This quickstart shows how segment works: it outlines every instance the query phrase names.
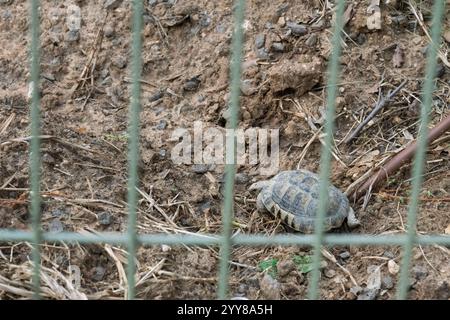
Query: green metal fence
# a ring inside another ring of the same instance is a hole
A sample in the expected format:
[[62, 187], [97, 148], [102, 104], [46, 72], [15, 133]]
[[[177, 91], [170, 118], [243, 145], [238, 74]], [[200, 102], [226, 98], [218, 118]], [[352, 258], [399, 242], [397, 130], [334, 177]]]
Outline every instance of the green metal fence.
[[[381, 236], [352, 234], [348, 235], [338, 235], [324, 234], [323, 229], [324, 218], [327, 207], [333, 125], [335, 110], [334, 104], [339, 73], [339, 63], [341, 38], [345, 0], [338, 0], [332, 41], [333, 49], [329, 66], [329, 76], [327, 90], [327, 109], [325, 131], [325, 145], [322, 149], [320, 172], [320, 201], [314, 235], [277, 235], [273, 236], [251, 235], [242, 235], [232, 236], [232, 226], [234, 183], [236, 168], [234, 164], [226, 165], [225, 195], [222, 215], [223, 229], [221, 235], [208, 234], [186, 235], [146, 234], [138, 235], [136, 231], [136, 215], [137, 197], [136, 188], [138, 180], [137, 168], [139, 149], [140, 76], [141, 72], [141, 39], [143, 0], [133, 0], [132, 63], [132, 86], [129, 116], [128, 185], [128, 229], [126, 234], [114, 233], [103, 233], [88, 235], [66, 232], [55, 234], [42, 232], [41, 226], [40, 197], [40, 148], [39, 79], [40, 74], [39, 67], [39, 0], [30, 0], [30, 60], [32, 89], [31, 116], [30, 178], [32, 227], [32, 232], [0, 229], [0, 241], [28, 241], [32, 244], [33, 276], [32, 280], [36, 299], [40, 297], [40, 244], [47, 241], [73, 243], [104, 243], [124, 245], [128, 247], [128, 299], [133, 299], [135, 295], [136, 250], [138, 246], [148, 246], [161, 244], [220, 245], [220, 262], [218, 299], [227, 299], [229, 272], [229, 259], [233, 245], [311, 245], [314, 249], [312, 277], [309, 286], [309, 299], [318, 299], [321, 253], [321, 246], [325, 244], [336, 245], [403, 245], [403, 255], [397, 293], [397, 299], [405, 299], [407, 295], [409, 270], [413, 246], [435, 244], [450, 245], [450, 236], [438, 235], [416, 235], [416, 221], [427, 142], [427, 133], [428, 115], [431, 108], [437, 52], [446, 0], [435, 1], [433, 9], [432, 34], [432, 44], [428, 51], [426, 75], [423, 90], [418, 146], [413, 166], [411, 199], [409, 205], [406, 234], [402, 235]], [[231, 73], [230, 117], [228, 127], [237, 128], [238, 120], [243, 31], [245, 0], [236, 0], [234, 8], [234, 29], [230, 67]], [[228, 141], [227, 153], [235, 155], [235, 141]]]

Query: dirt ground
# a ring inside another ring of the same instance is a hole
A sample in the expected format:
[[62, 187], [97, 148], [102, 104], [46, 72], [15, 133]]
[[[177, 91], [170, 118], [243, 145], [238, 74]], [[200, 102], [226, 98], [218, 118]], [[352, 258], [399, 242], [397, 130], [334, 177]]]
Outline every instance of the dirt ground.
[[[127, 139], [127, 121], [130, 92], [131, 7], [129, 1], [120, 2], [117, 8], [107, 11], [101, 1], [44, 1], [41, 8], [41, 85], [42, 145], [42, 220], [44, 231], [68, 232], [126, 231]], [[220, 233], [224, 166], [175, 165], [169, 155], [176, 142], [170, 138], [176, 128], [192, 129], [194, 120], [223, 131], [226, 123], [229, 88], [229, 63], [232, 28], [232, 1], [182, 0], [145, 0], [143, 43], [140, 186], [138, 233]], [[367, 23], [369, 1], [349, 1], [351, 8], [347, 6], [338, 95], [332, 183], [343, 191], [371, 168], [376, 168], [417, 136], [418, 107], [429, 39], [424, 31], [431, 25], [430, 1], [392, 1], [381, 1], [381, 29], [368, 30]], [[321, 145], [318, 132], [323, 124], [327, 67], [330, 58], [333, 10], [326, 6], [329, 1], [249, 0], [246, 15], [240, 122], [240, 128], [280, 128], [280, 171], [301, 167], [318, 173]], [[29, 229], [28, 200], [28, 141], [29, 131], [28, 10], [26, 1], [4, 0], [0, 2], [0, 169], [0, 228]], [[108, 245], [70, 245], [50, 243], [42, 246], [43, 294], [48, 298], [122, 299], [126, 290], [126, 250]], [[157, 246], [138, 249], [137, 297], [143, 299], [210, 299], [216, 297], [219, 254], [217, 247]], [[337, 260], [325, 259], [320, 284], [322, 299], [394, 299], [402, 251], [400, 246], [345, 246], [325, 249]], [[307, 261], [312, 252], [308, 247], [235, 247], [232, 252], [230, 290], [231, 297], [305, 299], [310, 274], [294, 261]], [[417, 227], [421, 234], [450, 233], [450, 143], [447, 138], [429, 147]], [[350, 232], [360, 234], [399, 234], [404, 231], [410, 188], [410, 164], [406, 164], [371, 196], [366, 209], [361, 202], [352, 205], [363, 224]], [[450, 249], [436, 245], [414, 248], [411, 272], [410, 299], [450, 299]], [[261, 179], [257, 166], [240, 165], [236, 179], [234, 233], [267, 235], [293, 232], [268, 215], [258, 214], [255, 204], [256, 193], [247, 190], [252, 183]], [[0, 243], [0, 299], [29, 298], [31, 293], [30, 244]], [[430, 127], [449, 114], [450, 84], [449, 52], [450, 26], [449, 3], [447, 7], [440, 50], [444, 58], [439, 60]], [[404, 80], [409, 81], [366, 129], [350, 144], [343, 143], [344, 139], [371, 110], [381, 95], [386, 95]], [[78, 5], [81, 15], [81, 28], [68, 24], [76, 11]], [[82, 277], [79, 285], [68, 282], [77, 266]], [[277, 263], [277, 269], [262, 270], [266, 264]]]

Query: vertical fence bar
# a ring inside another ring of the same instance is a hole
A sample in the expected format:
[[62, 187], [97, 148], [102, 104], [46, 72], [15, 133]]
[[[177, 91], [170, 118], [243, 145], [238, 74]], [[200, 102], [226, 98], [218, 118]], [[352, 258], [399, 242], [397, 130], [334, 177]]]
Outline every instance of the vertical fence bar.
[[308, 293], [309, 299], [317, 299], [318, 295], [321, 255], [321, 248], [323, 241], [323, 224], [328, 205], [328, 200], [329, 178], [331, 158], [331, 149], [333, 141], [333, 133], [335, 110], [335, 102], [339, 69], [339, 61], [341, 50], [341, 34], [343, 22], [343, 16], [345, 0], [338, 0], [335, 18], [335, 22], [332, 41], [333, 50], [330, 63], [328, 69], [329, 76], [327, 90], [327, 107], [325, 129], [325, 146], [322, 147], [320, 170], [320, 182], [319, 201], [317, 217], [315, 224], [315, 235], [313, 261], [313, 268], [311, 276], [311, 280]]
[[[222, 242], [221, 246], [218, 297], [220, 299], [225, 299], [227, 295], [229, 274], [229, 266], [228, 262], [231, 254], [231, 234], [232, 228], [234, 184], [236, 169], [235, 138], [234, 131], [237, 127], [239, 106], [241, 65], [242, 56], [243, 26], [245, 7], [245, 0], [236, 0], [234, 8], [234, 28], [232, 47], [232, 57], [230, 63], [230, 99], [229, 103], [230, 117], [227, 124], [227, 128], [233, 130], [233, 134], [227, 135], [226, 150], [226, 156], [225, 175], [226, 173], [224, 202], [222, 214]], [[232, 163], [228, 163], [230, 158], [232, 158]]]
[[427, 144], [428, 120], [432, 102], [432, 94], [434, 90], [434, 81], [437, 62], [436, 63], [437, 51], [439, 49], [441, 28], [443, 13], [445, 9], [445, 0], [436, 0], [433, 9], [432, 32], [432, 37], [431, 44], [428, 51], [426, 76], [423, 88], [422, 106], [417, 148], [413, 167], [411, 200], [408, 211], [407, 224], [407, 240], [404, 246], [397, 296], [398, 299], [406, 299], [409, 285], [409, 271], [411, 260], [412, 249], [415, 242], [417, 214], [420, 192], [423, 179], [424, 161], [425, 161]]
[[41, 259], [39, 246], [42, 241], [41, 218], [40, 206], [41, 202], [40, 195], [40, 113], [39, 81], [40, 67], [40, 59], [39, 36], [40, 32], [39, 23], [39, 0], [32, 0], [29, 2], [30, 8], [30, 15], [31, 19], [30, 28], [30, 34], [31, 38], [30, 43], [30, 84], [32, 91], [30, 116], [31, 118], [31, 143], [29, 156], [30, 178], [30, 191], [31, 203], [30, 207], [32, 223], [31, 224], [33, 232], [32, 256], [33, 264], [33, 274], [32, 281], [35, 299], [40, 299], [40, 267]]
[[140, 111], [140, 80], [142, 64], [141, 59], [142, 42], [141, 37], [143, 6], [143, 0], [133, 0], [132, 53], [132, 58], [131, 75], [132, 79], [131, 90], [131, 100], [129, 112], [128, 141], [129, 141], [128, 160], [129, 166], [128, 170], [129, 174], [128, 183], [128, 208], [129, 212], [127, 233], [128, 239], [128, 267], [127, 271], [128, 285], [128, 290], [127, 299], [134, 299], [135, 295], [135, 280], [136, 266], [135, 259], [138, 242], [136, 232], [137, 190], [138, 174], [137, 170], [139, 154], [139, 123], [140, 119], [139, 115]]

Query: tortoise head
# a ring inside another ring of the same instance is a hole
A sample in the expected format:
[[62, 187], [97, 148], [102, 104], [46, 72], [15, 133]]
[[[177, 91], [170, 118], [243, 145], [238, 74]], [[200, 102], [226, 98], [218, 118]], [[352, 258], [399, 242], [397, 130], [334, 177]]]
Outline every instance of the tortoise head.
[[265, 180], [263, 181], [259, 181], [255, 183], [252, 184], [249, 188], [249, 190], [260, 190], [264, 188], [265, 187], [269, 186], [270, 182], [269, 180]]

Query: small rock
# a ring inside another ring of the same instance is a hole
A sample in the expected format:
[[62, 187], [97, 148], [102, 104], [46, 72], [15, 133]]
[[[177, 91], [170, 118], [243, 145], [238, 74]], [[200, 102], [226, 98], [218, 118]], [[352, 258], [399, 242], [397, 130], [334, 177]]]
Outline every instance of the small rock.
[[108, 25], [106, 27], [105, 25], [104, 31], [104, 35], [108, 38], [113, 37], [115, 33], [115, 31], [113, 27], [114, 26]]
[[260, 48], [264, 47], [265, 43], [265, 34], [257, 34], [255, 38], [255, 45], [257, 49], [262, 49]]
[[243, 173], [236, 173], [235, 178], [236, 183], [239, 184], [244, 184], [248, 182], [249, 182], [250, 178], [249, 176]]
[[306, 45], [310, 47], [314, 47], [317, 43], [317, 35], [315, 34], [311, 34], [305, 42]]
[[246, 80], [242, 80], [241, 83], [240, 88], [243, 95], [248, 96], [252, 95], [257, 92], [257, 88], [254, 84], [254, 81], [249, 79], [244, 79]]
[[81, 27], [81, 10], [79, 6], [72, 4], [68, 6], [67, 11], [66, 23], [69, 30], [75, 33], [78, 33]]
[[421, 280], [427, 277], [428, 275], [428, 271], [425, 267], [421, 266], [416, 266], [412, 268], [412, 272], [414, 276], [417, 280]]
[[367, 285], [367, 289], [371, 289], [378, 290], [381, 288], [381, 267], [379, 266], [369, 266], [367, 270], [369, 275], [368, 274]]
[[194, 77], [190, 79], [184, 84], [184, 90], [189, 91], [193, 91], [197, 89], [198, 88], [201, 81], [196, 77]]
[[52, 211], [51, 214], [54, 217], [60, 217], [66, 214], [66, 212], [64, 210], [60, 209], [56, 209]]
[[267, 60], [271, 59], [270, 58], [270, 55], [266, 49], [265, 48], [261, 48], [257, 50], [256, 55], [258, 59]]
[[100, 225], [102, 225], [106, 226], [111, 224], [112, 222], [112, 217], [110, 213], [108, 212], [101, 212], [98, 216], [98, 221]]
[[73, 42], [78, 41], [80, 36], [79, 31], [69, 31], [66, 33], [65, 40], [69, 42]]
[[367, 37], [365, 33], [359, 33], [356, 39], [356, 41], [359, 45], [363, 45], [367, 40]]
[[383, 254], [383, 256], [390, 259], [394, 259], [395, 257], [394, 253], [393, 253], [390, 251], [385, 251]]
[[302, 36], [306, 34], [307, 34], [308, 31], [306, 27], [297, 23], [293, 22], [289, 21], [291, 22], [287, 22], [286, 26], [290, 29], [293, 35], [298, 36]]
[[363, 289], [363, 288], [359, 286], [355, 286], [351, 288], [350, 287], [350, 292], [354, 294], [354, 295], [358, 295], [358, 293], [360, 293]]
[[279, 52], [284, 52], [284, 48], [285, 48], [284, 44], [280, 42], [274, 42], [271, 47], [272, 51]]
[[389, 276], [384, 276], [382, 279], [382, 288], [385, 289], [389, 289], [393, 288], [394, 284], [393, 286], [393, 281], [392, 277], [388, 275]]
[[199, 22], [202, 27], [207, 27], [209, 26], [211, 22], [211, 18], [208, 15], [204, 14], [200, 14], [200, 18]]
[[283, 16], [279, 17], [279, 18], [277, 22], [277, 25], [281, 27], [284, 27], [286, 24], [285, 18]]
[[296, 269], [296, 267], [295, 263], [291, 260], [284, 260], [279, 262], [278, 261], [277, 267], [278, 275], [281, 277], [287, 276], [290, 273]]
[[284, 3], [282, 4], [277, 8], [276, 13], [277, 16], [280, 16], [288, 11], [289, 7], [289, 4], [288, 3]]
[[391, 260], [393, 259], [389, 260], [387, 266], [388, 264], [388, 270], [390, 274], [394, 275], [398, 274], [400, 268], [398, 264], [393, 260]]
[[444, 30], [443, 37], [444, 38], [446, 42], [450, 44], [450, 29], [449, 29], [445, 31]]
[[366, 288], [357, 296], [357, 300], [375, 300], [377, 296], [379, 290], [377, 289], [370, 289]]
[[99, 281], [103, 280], [104, 277], [106, 273], [106, 269], [104, 267], [98, 266], [94, 268], [94, 270], [92, 278], [95, 281]]
[[211, 203], [208, 201], [205, 202], [200, 205], [198, 209], [199, 209], [199, 210], [202, 214], [206, 213], [211, 210]]
[[172, 248], [168, 245], [164, 244], [161, 245], [161, 250], [164, 252], [169, 252], [171, 249]]
[[159, 130], [164, 130], [167, 126], [167, 121], [165, 120], [160, 120], [160, 121], [156, 127]]
[[336, 274], [336, 272], [332, 269], [326, 269], [324, 273], [324, 275], [328, 278], [333, 278]]
[[445, 73], [445, 68], [443, 64], [439, 63], [438, 65], [437, 63], [436, 70], [436, 76], [437, 78], [441, 78]]
[[104, 5], [104, 7], [108, 10], [114, 10], [120, 6], [122, 4], [123, 0], [105, 0]]
[[347, 251], [345, 251], [339, 254], [340, 258], [345, 259], [351, 258], [349, 257], [351, 256], [350, 253]]
[[125, 57], [120, 55], [112, 59], [112, 64], [121, 69], [125, 68], [127, 64], [127, 61]]
[[249, 289], [247, 284], [241, 283], [239, 286], [237, 291], [241, 294], [245, 294], [248, 290]]
[[42, 157], [42, 162], [46, 163], [47, 164], [53, 165], [57, 162], [56, 161], [53, 156], [48, 153], [44, 153]]
[[49, 225], [49, 232], [55, 233], [59, 233], [63, 231], [64, 231], [64, 227], [60, 220], [59, 219], [55, 219], [51, 221]]
[[162, 98], [164, 95], [164, 91], [160, 90], [155, 93], [149, 98], [149, 102], [153, 102], [158, 100]]
[[192, 166], [192, 170], [194, 173], [201, 174], [205, 173], [211, 170], [211, 166], [206, 164], [195, 164]]
[[265, 274], [263, 278], [261, 279], [259, 283], [262, 295], [266, 298], [264, 299], [273, 300], [279, 300], [280, 298], [280, 290], [281, 286], [277, 280], [272, 278], [269, 274]]
[[164, 158], [165, 157], [167, 152], [166, 151], [165, 149], [160, 149], [158, 153], [160, 157]]

